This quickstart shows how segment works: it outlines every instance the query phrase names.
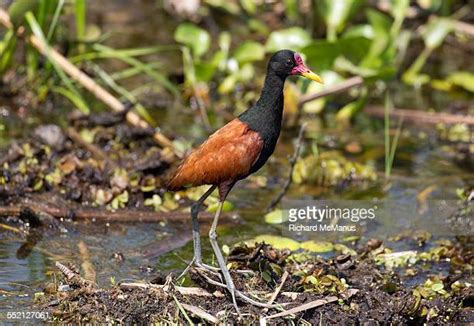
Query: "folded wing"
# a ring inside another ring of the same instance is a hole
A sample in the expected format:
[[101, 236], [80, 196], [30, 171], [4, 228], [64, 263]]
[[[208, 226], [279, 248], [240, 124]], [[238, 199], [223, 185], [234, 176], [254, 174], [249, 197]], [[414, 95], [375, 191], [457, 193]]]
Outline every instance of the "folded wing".
[[184, 159], [173, 175], [168, 184], [168, 189], [174, 191], [189, 187], [211, 184], [218, 185], [227, 181], [236, 181], [247, 176], [252, 166], [256, 161], [263, 147], [263, 142], [258, 133], [252, 130], [244, 123], [238, 119], [234, 119], [209, 137], [206, 141]]

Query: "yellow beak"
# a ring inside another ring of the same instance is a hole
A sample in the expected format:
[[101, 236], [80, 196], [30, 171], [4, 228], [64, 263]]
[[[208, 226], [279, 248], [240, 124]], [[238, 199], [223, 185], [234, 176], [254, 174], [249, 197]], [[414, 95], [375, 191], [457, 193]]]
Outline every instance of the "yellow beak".
[[310, 71], [301, 73], [301, 76], [303, 76], [311, 80], [315, 81], [319, 83], [324, 84], [324, 83], [320, 76], [319, 76], [313, 72], [309, 70]]

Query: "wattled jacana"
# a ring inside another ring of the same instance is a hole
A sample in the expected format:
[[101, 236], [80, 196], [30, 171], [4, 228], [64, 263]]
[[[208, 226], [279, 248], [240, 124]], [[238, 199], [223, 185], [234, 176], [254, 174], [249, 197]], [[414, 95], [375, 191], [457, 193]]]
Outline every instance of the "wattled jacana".
[[219, 192], [219, 204], [209, 234], [209, 239], [227, 287], [231, 295], [235, 309], [239, 311], [235, 298], [236, 293], [243, 299], [249, 302], [253, 301], [236, 291], [217, 241], [216, 229], [223, 204], [228, 194], [237, 181], [245, 178], [262, 167], [274, 151], [281, 129], [284, 99], [283, 94], [284, 83], [287, 77], [293, 75], [300, 75], [322, 84], [321, 78], [307, 68], [304, 64], [300, 55], [290, 50], [282, 50], [275, 53], [271, 58], [268, 65], [264, 86], [259, 99], [256, 104], [215, 132], [201, 145], [184, 159], [171, 178], [168, 184], [168, 190], [175, 191], [203, 185], [212, 185], [209, 189], [191, 208], [194, 251], [193, 263], [200, 267], [211, 269], [213, 268], [202, 264], [200, 237], [198, 219], [199, 210], [204, 201], [217, 187]]

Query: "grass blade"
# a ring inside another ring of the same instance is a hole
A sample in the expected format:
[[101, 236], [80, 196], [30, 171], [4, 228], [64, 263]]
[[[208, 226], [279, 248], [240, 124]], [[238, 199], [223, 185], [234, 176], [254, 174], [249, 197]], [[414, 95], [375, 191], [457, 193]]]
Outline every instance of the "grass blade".
[[54, 13], [51, 24], [50, 24], [47, 35], [47, 41], [50, 42], [54, 33], [56, 27], [59, 20], [59, 18], [65, 2], [65, 0], [59, 0]]
[[395, 134], [392, 143], [390, 137], [390, 112], [393, 106], [393, 104], [387, 92], [385, 99], [384, 112], [384, 132], [385, 154], [385, 177], [388, 178], [390, 177], [393, 164], [398, 143], [402, 128], [403, 118], [399, 120]]
[[14, 54], [16, 46], [16, 41], [17, 39], [15, 33], [13, 29], [9, 29], [5, 34], [5, 35], [1, 44], [0, 45], [0, 75], [2, 75], [9, 66], [11, 62], [11, 60]]
[[173, 298], [177, 305], [179, 310], [185, 318], [189, 324], [190, 325], [194, 325], [194, 324], [189, 316], [186, 312], [182, 305], [181, 304], [175, 296], [173, 294]]
[[86, 27], [86, 1], [84, 0], [75, 0], [75, 7], [74, 5], [75, 12], [76, 34], [76, 36], [79, 41], [83, 41], [85, 37]]
[[85, 103], [81, 98], [77, 96], [77, 94], [73, 92], [66, 88], [59, 86], [57, 86], [52, 88], [53, 92], [61, 95], [66, 98], [74, 104], [80, 111], [84, 113], [88, 113], [89, 109]]
[[390, 115], [391, 104], [390, 99], [388, 93], [387, 93], [385, 97], [384, 110], [384, 137], [385, 159], [385, 175], [387, 179], [390, 175], [390, 169], [388, 165], [389, 164], [390, 146]]
[[145, 64], [139, 60], [129, 56], [125, 56], [116, 50], [102, 45], [97, 44], [93, 46], [93, 49], [99, 52], [106, 53], [111, 58], [115, 58], [120, 60], [128, 64], [133, 67], [135, 67], [153, 79], [164, 87], [174, 95], [178, 96], [179, 92], [175, 85], [170, 82], [164, 75], [151, 68], [149, 65]]
[[[88, 114], [89, 110], [87, 106], [79, 93], [73, 83], [73, 82], [56, 63], [49, 53], [50, 51], [50, 47], [46, 40], [44, 35], [37, 21], [32, 12], [26, 12], [25, 18], [33, 33], [39, 40], [43, 43], [47, 50], [46, 54], [47, 58], [52, 64], [56, 72], [69, 91], [76, 95], [76, 101], [84, 102], [78, 106], [77, 105], [78, 109], [83, 110], [83, 113]], [[87, 110], [83, 109], [86, 108]]]
[[107, 85], [117, 93], [132, 103], [134, 103], [136, 111], [151, 125], [155, 125], [156, 123], [148, 112], [145, 107], [144, 107], [138, 102], [137, 98], [126, 89], [116, 83], [107, 72], [102, 69], [98, 66], [94, 64], [94, 70], [106, 85]]

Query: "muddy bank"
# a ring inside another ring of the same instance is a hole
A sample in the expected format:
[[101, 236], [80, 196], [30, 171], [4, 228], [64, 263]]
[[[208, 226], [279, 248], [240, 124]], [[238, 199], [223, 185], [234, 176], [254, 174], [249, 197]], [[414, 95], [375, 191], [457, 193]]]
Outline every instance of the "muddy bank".
[[[273, 297], [274, 307], [267, 309], [253, 306], [239, 300], [242, 318], [238, 317], [225, 290], [208, 283], [206, 276], [218, 281], [220, 276], [192, 268], [189, 274], [193, 283], [188, 287], [181, 286], [176, 279], [176, 274], [156, 275], [145, 282], [133, 282], [117, 284], [109, 288], [100, 288], [80, 277], [74, 267], [66, 268], [60, 265], [63, 270], [63, 276], [57, 278], [57, 282], [47, 284], [44, 291], [37, 295], [36, 306], [46, 310], [56, 321], [77, 323], [94, 322], [142, 323], [158, 322], [197, 323], [235, 322], [254, 323], [265, 321], [269, 324], [293, 323], [330, 324], [361, 324], [369, 322], [448, 324], [474, 322], [472, 307], [474, 293], [469, 284], [473, 254], [458, 245], [445, 243], [430, 251], [431, 257], [423, 263], [409, 264], [400, 260], [397, 269], [386, 263], [395, 257], [380, 241], [373, 240], [357, 247], [357, 252], [342, 254], [329, 260], [305, 253], [274, 249], [269, 245], [258, 244], [254, 247], [235, 247], [230, 253], [229, 260], [237, 288], [259, 302], [266, 303]], [[427, 266], [435, 267], [442, 262], [448, 263], [452, 261], [449, 275], [439, 275], [434, 271], [426, 275], [426, 280], [417, 285], [410, 285]]]

